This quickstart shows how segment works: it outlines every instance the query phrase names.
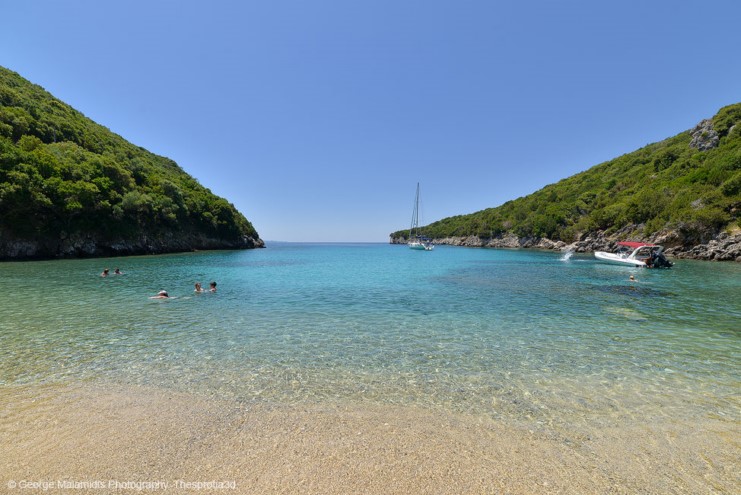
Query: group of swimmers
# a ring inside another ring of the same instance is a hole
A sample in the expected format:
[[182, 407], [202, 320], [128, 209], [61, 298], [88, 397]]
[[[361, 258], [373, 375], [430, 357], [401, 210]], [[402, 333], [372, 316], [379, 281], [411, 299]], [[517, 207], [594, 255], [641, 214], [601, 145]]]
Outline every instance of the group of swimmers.
[[[209, 285], [209, 289], [207, 290], [203, 288], [200, 282], [195, 282], [195, 288], [194, 292], [199, 293], [210, 292], [215, 293], [217, 290], [217, 283], [213, 280]], [[171, 298], [166, 290], [161, 290], [157, 295], [149, 297], [152, 299], [164, 299]]]
[[[201, 292], [206, 292], [206, 290], [202, 288], [200, 281], [195, 283], [195, 288], [194, 292], [200, 293]], [[217, 285], [215, 281], [211, 281], [209, 285], [209, 289], [208, 292], [216, 292], [216, 287]]]
[[[203, 288], [200, 282], [195, 282], [195, 288], [194, 292], [198, 293], [211, 292], [213, 293], [217, 291], [217, 283], [213, 280], [209, 285], [209, 289], [207, 290]], [[171, 298], [166, 290], [160, 290], [157, 295], [149, 297], [152, 299], [162, 299]], [[107, 277], [111, 274], [109, 268], [105, 268], [100, 275], [102, 277]], [[123, 275], [119, 268], [115, 268], [113, 275]]]

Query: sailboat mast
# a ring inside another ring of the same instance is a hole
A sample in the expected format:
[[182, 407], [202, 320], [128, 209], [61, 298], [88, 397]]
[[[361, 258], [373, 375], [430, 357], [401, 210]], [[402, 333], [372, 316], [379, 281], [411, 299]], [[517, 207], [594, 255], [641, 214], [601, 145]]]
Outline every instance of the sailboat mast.
[[410, 240], [416, 235], [418, 226], [418, 220], [419, 210], [418, 212], [419, 204], [419, 183], [417, 183], [417, 187], [416, 191], [415, 202], [413, 210], [412, 220], [410, 230]]

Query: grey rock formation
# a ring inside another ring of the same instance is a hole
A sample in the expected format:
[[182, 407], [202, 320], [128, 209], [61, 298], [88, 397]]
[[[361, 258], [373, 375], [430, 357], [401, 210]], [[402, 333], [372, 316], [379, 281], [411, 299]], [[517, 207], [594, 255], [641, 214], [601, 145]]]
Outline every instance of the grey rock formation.
[[685, 250], [674, 248], [666, 251], [670, 255], [679, 258], [684, 258], [719, 261], [732, 261], [741, 262], [741, 234], [731, 235], [722, 232], [718, 237], [705, 244], [697, 245]]
[[690, 147], [703, 151], [715, 148], [719, 143], [719, 135], [714, 129], [711, 120], [705, 119], [698, 124], [691, 132], [692, 139], [690, 143]]

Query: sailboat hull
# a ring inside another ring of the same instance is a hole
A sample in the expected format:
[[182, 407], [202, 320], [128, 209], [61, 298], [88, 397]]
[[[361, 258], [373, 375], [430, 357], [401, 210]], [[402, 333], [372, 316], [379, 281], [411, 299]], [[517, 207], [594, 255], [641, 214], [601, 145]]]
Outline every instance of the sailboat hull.
[[417, 242], [413, 242], [408, 244], [409, 248], [415, 250], [432, 250], [432, 246], [428, 246], [424, 244]]

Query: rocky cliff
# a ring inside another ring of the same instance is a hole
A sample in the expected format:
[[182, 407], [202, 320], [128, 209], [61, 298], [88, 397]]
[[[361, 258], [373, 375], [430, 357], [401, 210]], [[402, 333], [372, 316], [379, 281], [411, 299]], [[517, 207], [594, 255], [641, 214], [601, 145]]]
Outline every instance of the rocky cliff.
[[55, 237], [18, 238], [6, 232], [0, 232], [0, 260], [23, 260], [86, 257], [119, 256], [169, 253], [217, 249], [248, 249], [265, 247], [262, 239], [245, 236], [236, 240], [209, 237], [198, 233], [188, 233], [168, 232], [155, 236], [141, 235], [137, 237], [112, 239], [107, 239], [92, 233], [70, 235], [62, 233]]

